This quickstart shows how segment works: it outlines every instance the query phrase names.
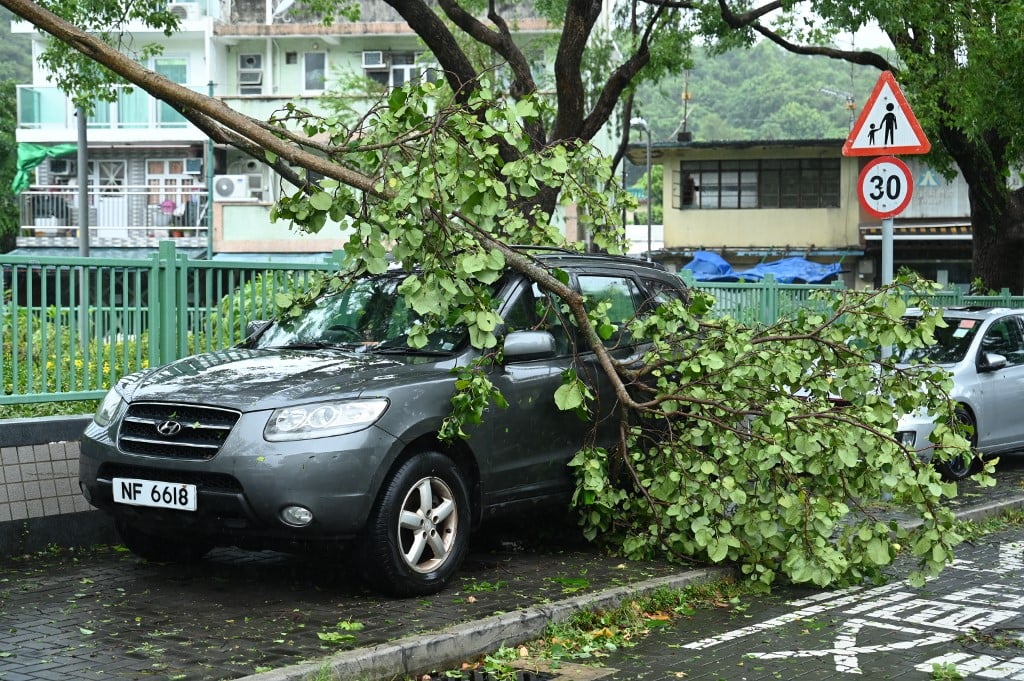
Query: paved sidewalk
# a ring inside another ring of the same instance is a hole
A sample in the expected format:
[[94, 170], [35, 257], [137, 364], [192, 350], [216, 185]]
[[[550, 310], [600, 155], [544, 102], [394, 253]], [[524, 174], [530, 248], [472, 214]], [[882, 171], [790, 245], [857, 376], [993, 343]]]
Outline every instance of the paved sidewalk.
[[[365, 591], [352, 577], [344, 556], [313, 561], [281, 554], [221, 550], [194, 566], [153, 565], [110, 547], [77, 552], [57, 551], [0, 562], [0, 681], [54, 681], [66, 679], [152, 679], [190, 681], [251, 677], [260, 681], [301, 681], [327, 664], [338, 679], [357, 681], [398, 676], [409, 671], [434, 669], [537, 636], [548, 622], [583, 607], [612, 605], [633, 592], [662, 585], [678, 586], [719, 575], [724, 571], [687, 571], [661, 563], [633, 563], [610, 557], [554, 534], [532, 543], [526, 531], [490, 531], [491, 546], [477, 545], [452, 587], [427, 599], [390, 600]], [[991, 514], [1007, 507], [1024, 505], [1024, 464], [1001, 473], [996, 490], [975, 490], [968, 484], [955, 504], [960, 514]]]

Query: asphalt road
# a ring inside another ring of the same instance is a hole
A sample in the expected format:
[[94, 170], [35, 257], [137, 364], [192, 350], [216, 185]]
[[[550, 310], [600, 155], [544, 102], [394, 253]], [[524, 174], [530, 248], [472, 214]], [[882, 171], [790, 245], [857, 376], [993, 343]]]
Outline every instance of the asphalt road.
[[900, 577], [882, 586], [835, 591], [777, 589], [771, 596], [752, 599], [743, 610], [709, 610], [675, 621], [672, 627], [657, 631], [636, 646], [612, 655], [605, 664], [617, 670], [606, 678], [610, 681], [676, 679], [691, 681], [753, 681], [781, 679], [819, 680], [856, 679], [915, 681], [933, 679], [1024, 679], [1024, 529], [1018, 526], [961, 547], [956, 561], [922, 588], [914, 588]]

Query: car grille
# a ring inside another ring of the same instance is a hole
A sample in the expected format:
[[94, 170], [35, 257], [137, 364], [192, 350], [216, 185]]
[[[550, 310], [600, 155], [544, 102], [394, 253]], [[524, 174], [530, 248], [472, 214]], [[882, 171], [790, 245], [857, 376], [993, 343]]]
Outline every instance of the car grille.
[[242, 493], [242, 485], [237, 479], [227, 474], [157, 469], [137, 466], [105, 463], [100, 467], [97, 477], [102, 480], [112, 480], [116, 478], [127, 478], [149, 480], [172, 483], [195, 484], [200, 491], [224, 493]]
[[120, 427], [118, 446], [124, 452], [165, 458], [208, 460], [217, 454], [240, 415], [237, 411], [218, 408], [168, 403], [132, 403]]

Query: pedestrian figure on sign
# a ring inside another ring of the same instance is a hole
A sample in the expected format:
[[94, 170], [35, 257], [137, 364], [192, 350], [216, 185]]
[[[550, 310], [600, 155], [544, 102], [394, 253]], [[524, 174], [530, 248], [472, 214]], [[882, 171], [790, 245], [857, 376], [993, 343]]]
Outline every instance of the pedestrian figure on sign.
[[895, 131], [897, 127], [897, 122], [895, 114], [893, 112], [895, 104], [889, 103], [885, 107], [887, 112], [882, 119], [882, 125], [884, 129], [884, 144], [891, 145], [895, 143]]
[[872, 145], [876, 144], [876, 134], [878, 130], [878, 126], [873, 123], [869, 125], [868, 140], [868, 144]]

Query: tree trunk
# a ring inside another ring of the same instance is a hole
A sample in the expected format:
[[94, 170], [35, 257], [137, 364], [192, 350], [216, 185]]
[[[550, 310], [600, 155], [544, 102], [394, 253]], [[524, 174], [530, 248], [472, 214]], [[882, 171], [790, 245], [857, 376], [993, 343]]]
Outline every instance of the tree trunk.
[[[1021, 238], [1021, 227], [1024, 222], [1024, 208], [1019, 191], [1005, 193], [1006, 201], [996, 215], [985, 201], [975, 200], [975, 192], [973, 184], [970, 189], [973, 244], [972, 275], [981, 280], [985, 288], [999, 290], [1006, 288], [1015, 294], [1021, 294], [1024, 289], [1024, 243]], [[993, 180], [1003, 182], [1003, 178]]]
[[996, 132], [990, 132], [977, 139], [968, 138], [961, 130], [946, 126], [940, 129], [939, 136], [960, 170], [968, 186], [971, 215], [973, 255], [972, 260], [972, 277], [981, 280], [984, 288], [999, 290], [1005, 288], [1016, 294], [1024, 293], [1024, 197], [1023, 190], [1008, 190], [1005, 171], [1009, 166], [1006, 160], [1007, 140]]

